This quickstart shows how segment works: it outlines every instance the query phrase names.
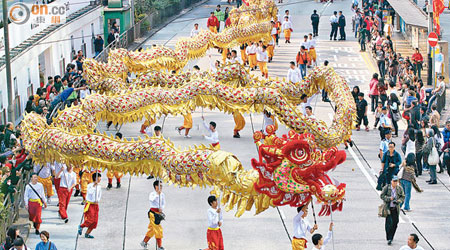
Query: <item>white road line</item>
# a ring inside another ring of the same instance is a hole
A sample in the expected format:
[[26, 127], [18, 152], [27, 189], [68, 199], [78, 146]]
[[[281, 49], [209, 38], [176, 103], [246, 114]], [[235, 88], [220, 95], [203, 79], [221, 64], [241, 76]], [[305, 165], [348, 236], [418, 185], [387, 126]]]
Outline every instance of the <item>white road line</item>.
[[[379, 197], [381, 193], [381, 191], [377, 190], [376, 187], [377, 185], [374, 180], [367, 171], [365, 167], [362, 164], [362, 163], [351, 147], [349, 147], [348, 150], [361, 171], [364, 175], [368, 181], [369, 183], [378, 195]], [[405, 223], [405, 222], [402, 218], [402, 216], [399, 216], [399, 222], [401, 223]], [[410, 216], [405, 215], [406, 218], [411, 222], [413, 221], [408, 217]], [[374, 171], [373, 168], [372, 171]]]

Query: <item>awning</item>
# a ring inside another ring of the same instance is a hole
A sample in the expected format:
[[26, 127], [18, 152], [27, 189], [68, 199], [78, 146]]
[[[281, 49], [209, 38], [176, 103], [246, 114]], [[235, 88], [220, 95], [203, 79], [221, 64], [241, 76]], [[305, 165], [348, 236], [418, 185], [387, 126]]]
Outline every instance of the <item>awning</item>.
[[403, 19], [406, 24], [416, 26], [427, 28], [428, 26], [427, 16], [411, 1], [409, 0], [387, 0], [387, 1], [393, 8], [398, 15]]

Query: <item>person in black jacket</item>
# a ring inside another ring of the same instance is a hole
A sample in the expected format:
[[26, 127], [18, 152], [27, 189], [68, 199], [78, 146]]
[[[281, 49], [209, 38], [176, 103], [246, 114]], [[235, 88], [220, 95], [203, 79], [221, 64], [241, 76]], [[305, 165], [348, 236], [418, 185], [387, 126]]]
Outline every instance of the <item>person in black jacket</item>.
[[97, 56], [103, 49], [104, 41], [102, 37], [100, 36], [102, 35], [98, 35], [96, 39], [94, 40], [94, 44], [95, 56]]
[[313, 35], [314, 37], [318, 36], [318, 28], [320, 16], [317, 14], [317, 10], [313, 10], [313, 14], [311, 16], [312, 25], [313, 31]]
[[339, 11], [339, 15], [338, 22], [340, 34], [340, 39], [338, 40], [346, 40], [345, 28], [346, 24], [345, 17], [342, 12], [343, 11]]
[[110, 30], [110, 32], [107, 39], [108, 45], [114, 42], [115, 40], [114, 30]]

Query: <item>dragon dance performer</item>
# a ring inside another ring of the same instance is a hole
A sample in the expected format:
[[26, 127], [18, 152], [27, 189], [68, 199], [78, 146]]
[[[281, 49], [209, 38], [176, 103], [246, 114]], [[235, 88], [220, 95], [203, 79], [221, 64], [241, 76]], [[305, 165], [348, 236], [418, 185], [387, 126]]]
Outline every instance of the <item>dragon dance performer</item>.
[[246, 52], [246, 49], [248, 46], [246, 42], [245, 44], [241, 44], [240, 49], [241, 58], [242, 62], [244, 65], [248, 65], [248, 56]]
[[278, 124], [275, 118], [269, 111], [265, 110], [264, 111], [263, 128], [263, 133], [266, 133], [266, 130], [267, 126], [272, 125], [273, 125], [276, 132], [278, 129]]
[[208, 203], [211, 207], [207, 211], [208, 220], [207, 239], [208, 244], [208, 248], [203, 250], [224, 250], [224, 247], [222, 233], [220, 228], [223, 222], [223, 217], [220, 206], [218, 209], [218, 202], [216, 196], [208, 196]]
[[309, 42], [308, 40], [309, 53], [308, 51], [311, 60], [310, 62], [311, 66], [317, 66], [317, 60], [316, 62], [317, 57], [315, 48], [316, 46], [316, 39], [314, 38], [313, 37], [312, 33], [309, 33]]
[[292, 30], [293, 32], [293, 27], [291, 21], [290, 21], [288, 16], [285, 16], [285, 20], [282, 25], [282, 29], [284, 33], [285, 39], [285, 43], [291, 43], [290, 40]]
[[306, 218], [308, 214], [308, 205], [304, 205], [297, 208], [297, 210], [298, 214], [294, 217], [293, 221], [294, 227], [294, 236], [292, 240], [292, 249], [295, 250], [305, 250], [307, 247], [306, 242], [307, 244], [306, 236], [307, 232], [310, 232], [311, 234], [318, 229], [318, 227], [316, 223], [312, 228], [309, 222]]
[[29, 215], [29, 220], [33, 222], [33, 225], [35, 229], [35, 233], [39, 236], [39, 229], [42, 222], [41, 215], [42, 210], [42, 206], [47, 207], [46, 199], [43, 185], [38, 182], [38, 177], [36, 173], [33, 173], [31, 177], [31, 182], [26, 186], [24, 196], [24, 201], [25, 207], [28, 211]]
[[218, 33], [217, 28], [220, 24], [218, 19], [217, 18], [214, 14], [214, 12], [212, 12], [211, 11], [210, 16], [207, 21], [207, 26], [210, 31], [214, 33]]
[[152, 125], [156, 123], [156, 119], [152, 118], [150, 120], [146, 119], [144, 122], [141, 126], [140, 132], [141, 134], [145, 134], [148, 128], [151, 128], [151, 124]]
[[257, 47], [256, 43], [252, 42], [251, 41], [251, 45], [246, 47], [246, 53], [248, 56], [249, 64], [250, 68], [252, 71], [256, 69], [257, 61], [257, 57], [256, 55], [257, 51]]
[[191, 135], [190, 137], [189, 132], [193, 125], [193, 122], [191, 113], [187, 113], [186, 115], [183, 115], [184, 119], [183, 126], [174, 128], [178, 131], [179, 135], [184, 128], [185, 130], [185, 138], [191, 138]]
[[87, 188], [89, 184], [93, 182], [92, 175], [97, 171], [90, 167], [84, 167], [82, 171], [81, 170], [80, 178], [81, 194], [83, 198], [82, 204], [83, 206], [86, 202], [86, 198]]
[[272, 38], [276, 43], [278, 46], [278, 30], [277, 23], [276, 23], [273, 21], [271, 21], [272, 27], [271, 34]]
[[54, 177], [54, 184], [58, 199], [59, 199], [59, 194], [60, 182], [61, 178], [59, 177], [57, 177], [57, 173], [61, 170], [63, 166], [65, 166], [66, 165], [55, 161], [53, 165], [52, 166], [53, 173]]
[[162, 186], [159, 180], [156, 180], [153, 184], [154, 190], [149, 196], [150, 205], [150, 209], [148, 213], [149, 219], [150, 221], [148, 226], [148, 230], [142, 242], [141, 241], [141, 246], [147, 249], [148, 242], [154, 235], [157, 243], [158, 250], [165, 250], [162, 246], [163, 230], [162, 226], [160, 223], [164, 218], [162, 213], [165, 206], [165, 196], [162, 192]]
[[233, 111], [233, 116], [235, 124], [234, 131], [233, 139], [234, 138], [240, 138], [239, 130], [240, 132], [245, 126], [245, 120], [243, 116], [240, 112], [235, 111], [234, 113]]
[[69, 166], [65, 166], [61, 167], [59, 171], [56, 173], [56, 177], [60, 178], [60, 185], [58, 194], [59, 200], [59, 214], [62, 220], [66, 223], [68, 222], [68, 217], [67, 212], [68, 204], [69, 204], [73, 189], [75, 187], [76, 183], [76, 173], [72, 171], [74, 170], [70, 164]]
[[90, 183], [87, 188], [86, 201], [87, 201], [85, 205], [84, 212], [84, 222], [78, 226], [78, 235], [82, 235], [83, 228], [88, 228], [85, 234], [85, 238], [95, 238], [90, 233], [97, 227], [99, 207], [98, 204], [101, 198], [102, 192], [101, 187], [99, 184], [101, 180], [101, 174], [97, 172], [92, 174], [93, 183]]
[[203, 121], [203, 125], [205, 129], [209, 131], [210, 135], [209, 136], [203, 135], [204, 138], [212, 142], [211, 143], [211, 144], [215, 149], [220, 150], [219, 136], [217, 131], [216, 128], [216, 123], [212, 121], [208, 125], [205, 120], [203, 116], [202, 117]]
[[[121, 187], [121, 179], [123, 176], [123, 172], [117, 171], [112, 171], [108, 169], [107, 174], [108, 181], [107, 190], [111, 189], [112, 187], [112, 183], [114, 176], [116, 179], [116, 187], [119, 188]], [[115, 135], [118, 139], [122, 139], [122, 133], [118, 132]]]
[[263, 47], [259, 50], [258, 51], [257, 55], [258, 66], [261, 72], [263, 77], [268, 78], [268, 71], [267, 64], [269, 59], [267, 51], [266, 52], [267, 47], [264, 45], [261, 46]]
[[37, 174], [38, 178], [38, 182], [42, 184], [44, 188], [46, 197], [49, 203], [51, 202], [51, 198], [54, 194], [53, 192], [52, 173], [52, 168], [51, 164], [47, 163], [48, 164], [43, 164], [42, 166], [37, 164], [34, 166], [34, 172]]
[[268, 61], [269, 62], [271, 62], [273, 60], [274, 52], [274, 47], [275, 43], [273, 37], [270, 42], [267, 45]]

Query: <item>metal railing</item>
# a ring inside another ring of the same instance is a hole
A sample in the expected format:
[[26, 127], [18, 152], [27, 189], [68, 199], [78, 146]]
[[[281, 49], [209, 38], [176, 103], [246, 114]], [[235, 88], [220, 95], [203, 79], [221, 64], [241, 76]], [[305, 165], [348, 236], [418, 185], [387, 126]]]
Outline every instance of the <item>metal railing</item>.
[[7, 213], [5, 218], [0, 217], [0, 242], [4, 242], [8, 228], [18, 219], [19, 214], [19, 210], [23, 202], [24, 193], [25, 187], [28, 183], [30, 179], [30, 171], [25, 171], [22, 175], [18, 182], [15, 186], [16, 186], [16, 192], [12, 195], [14, 198], [12, 203], [11, 198], [11, 194], [5, 195], [3, 203], [3, 209], [6, 209]]
[[[143, 18], [133, 26], [124, 32], [113, 42], [104, 48], [95, 58], [97, 60], [103, 62], [107, 62], [108, 57], [110, 50], [120, 48], [129, 48], [130, 45], [139, 38], [143, 37], [153, 28], [161, 24], [169, 18], [179, 13], [184, 9], [189, 7], [201, 1], [202, 0], [181, 0], [180, 2], [175, 4], [169, 8], [167, 8], [151, 12]], [[104, 37], [107, 37], [106, 33]]]

